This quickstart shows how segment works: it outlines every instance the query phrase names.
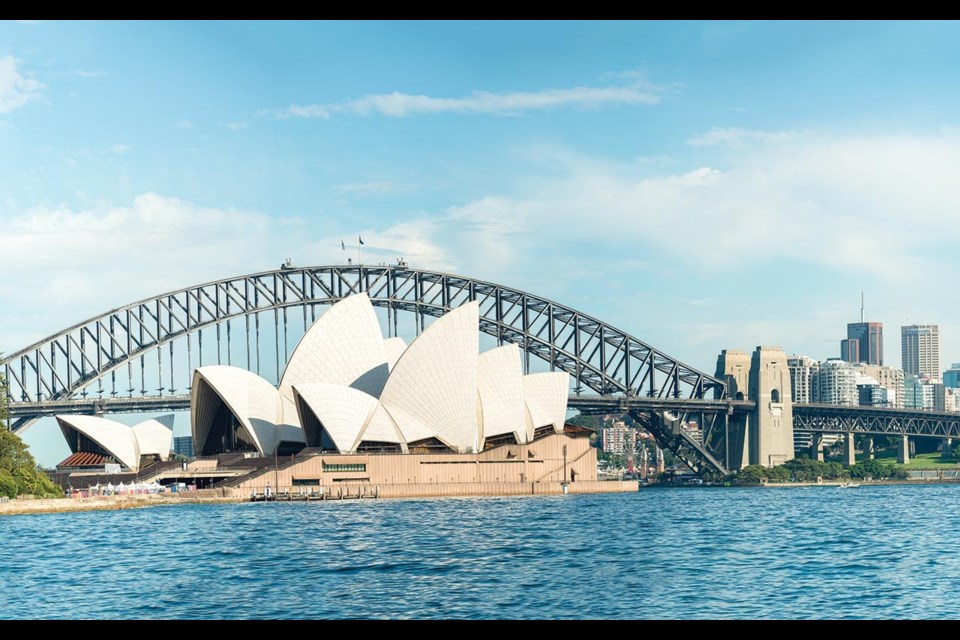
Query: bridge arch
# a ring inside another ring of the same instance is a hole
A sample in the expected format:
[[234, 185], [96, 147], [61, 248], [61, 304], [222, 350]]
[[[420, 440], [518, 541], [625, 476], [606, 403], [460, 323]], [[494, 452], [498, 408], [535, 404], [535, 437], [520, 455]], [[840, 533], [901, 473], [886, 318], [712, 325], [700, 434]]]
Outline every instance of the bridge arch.
[[[552, 370], [567, 371], [579, 384], [601, 395], [620, 394], [629, 397], [688, 398], [724, 397], [723, 382], [673, 358], [625, 332], [571, 308], [531, 293], [490, 282], [447, 273], [396, 266], [341, 265], [279, 269], [208, 282], [166, 293], [108, 311], [59, 332], [0, 360], [7, 383], [10, 404], [67, 399], [83, 393], [91, 384], [116, 375], [117, 370], [138, 360], [143, 372], [146, 355], [156, 351], [161, 369], [160, 350], [169, 345], [171, 382], [174, 368], [173, 342], [186, 339], [188, 375], [192, 365], [190, 336], [200, 337], [201, 356], [204, 331], [215, 330], [218, 343], [224, 339], [220, 328], [226, 325], [226, 342], [231, 340], [229, 321], [245, 317], [248, 337], [250, 322], [271, 311], [278, 323], [281, 312], [285, 326], [288, 311], [302, 308], [305, 322], [316, 317], [316, 308], [365, 290], [376, 307], [384, 308], [395, 332], [399, 312], [414, 313], [421, 331], [427, 316], [436, 317], [473, 299], [480, 302], [480, 330], [504, 343], [511, 342], [548, 363]], [[251, 344], [247, 342], [247, 364], [249, 369]], [[279, 370], [279, 344], [276, 349]], [[148, 395], [145, 388], [138, 395]]]

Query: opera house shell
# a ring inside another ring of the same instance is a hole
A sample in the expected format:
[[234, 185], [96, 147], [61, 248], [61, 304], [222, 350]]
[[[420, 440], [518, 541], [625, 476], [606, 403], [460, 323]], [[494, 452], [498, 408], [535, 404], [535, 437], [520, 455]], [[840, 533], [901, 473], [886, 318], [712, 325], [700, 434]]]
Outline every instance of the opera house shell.
[[290, 358], [277, 387], [246, 369], [228, 366], [206, 366], [195, 369], [191, 397], [191, 427], [196, 455], [211, 455], [245, 450], [264, 456], [292, 454], [305, 447], [343, 454], [374, 452], [421, 453], [439, 451], [474, 454], [501, 444], [525, 444], [546, 433], [563, 433], [570, 376], [563, 372], [523, 374], [520, 349], [511, 344], [479, 353], [479, 302], [465, 304], [437, 319], [408, 346], [399, 338], [384, 339], [373, 305], [365, 293], [356, 293], [331, 306], [306, 332]]
[[137, 472], [147, 459], [165, 461], [169, 459], [172, 446], [174, 414], [141, 422], [131, 427], [115, 421], [89, 415], [57, 415], [56, 419], [72, 454], [57, 465], [58, 469], [79, 469], [97, 467], [112, 463], [119, 464], [124, 471]]

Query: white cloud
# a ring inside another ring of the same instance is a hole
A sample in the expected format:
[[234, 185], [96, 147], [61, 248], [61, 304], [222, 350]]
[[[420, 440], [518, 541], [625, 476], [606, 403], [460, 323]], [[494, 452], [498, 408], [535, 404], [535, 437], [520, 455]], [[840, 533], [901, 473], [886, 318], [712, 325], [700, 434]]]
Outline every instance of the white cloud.
[[960, 134], [948, 132], [935, 136], [895, 136], [785, 139], [780, 145], [744, 149], [724, 168], [706, 166], [672, 173], [639, 172], [633, 165], [615, 165], [583, 158], [568, 159], [558, 178], [529, 182], [525, 192], [509, 197], [484, 197], [457, 210], [470, 211], [476, 220], [508, 220], [517, 228], [534, 230], [549, 241], [592, 241], [615, 245], [622, 237], [634, 237], [641, 244], [684, 255], [687, 262], [715, 268], [736, 268], [786, 256], [802, 262], [845, 268], [904, 281], [935, 265], [929, 257], [932, 247], [960, 243], [960, 182], [955, 180], [956, 167], [960, 166]]
[[[525, 180], [517, 190], [486, 196], [416, 220], [414, 238], [425, 247], [416, 258], [406, 256], [414, 266], [442, 265], [450, 270], [502, 282], [570, 302], [663, 345], [667, 352], [709, 369], [712, 365], [696, 358], [725, 347], [750, 347], [767, 342], [819, 357], [834, 355], [846, 322], [855, 318], [853, 302], [865, 287], [877, 318], [894, 327], [907, 316], [938, 319], [947, 334], [949, 317], [960, 316], [960, 306], [944, 293], [960, 274], [953, 255], [960, 242], [960, 183], [954, 177], [960, 162], [960, 133], [947, 131], [936, 135], [892, 136], [799, 136], [774, 145], [740, 147], [724, 164], [671, 171], [661, 166], [611, 163], [575, 155], [545, 152], [546, 177]], [[649, 281], [677, 282], [678, 299], [647, 299], [642, 295]], [[691, 310], [684, 300], [724, 294], [722, 309]], [[377, 258], [395, 257], [387, 242], [378, 242]], [[896, 363], [896, 342], [888, 343], [889, 361]]]
[[140, 298], [208, 279], [274, 266], [288, 255], [305, 255], [305, 242], [290, 234], [290, 226], [277, 223], [265, 214], [235, 209], [207, 207], [153, 193], [143, 193], [124, 206], [100, 206], [79, 211], [64, 205], [35, 207], [11, 218], [0, 229], [0, 242], [9, 249], [0, 254], [0, 271], [19, 284], [13, 292], [4, 294], [0, 314], [3, 342], [0, 349], [9, 352], [85, 317]]
[[219, 124], [220, 126], [234, 131], [248, 129], [248, 122], [236, 121], [238, 122], [220, 122]]
[[125, 153], [129, 151], [132, 147], [126, 144], [114, 144], [109, 147], [109, 149], [112, 153], [120, 155]]
[[723, 145], [736, 148], [743, 147], [750, 142], [771, 143], [779, 143], [793, 140], [805, 134], [791, 131], [767, 131], [736, 128], [719, 128], [715, 127], [704, 133], [686, 140], [688, 145], [701, 147]]
[[44, 85], [38, 81], [23, 75], [17, 70], [17, 61], [12, 56], [0, 57], [0, 113], [7, 113], [23, 106], [32, 100], [39, 99]]
[[644, 83], [635, 83], [628, 86], [580, 87], [524, 92], [509, 92], [497, 93], [485, 91], [477, 91], [467, 96], [455, 98], [444, 98], [396, 92], [363, 96], [358, 99], [336, 103], [301, 105], [292, 105], [286, 108], [272, 111], [277, 117], [329, 118], [337, 114], [354, 115], [382, 115], [392, 117], [448, 113], [465, 114], [514, 115], [533, 110], [542, 110], [562, 108], [597, 108], [605, 106], [642, 104], [651, 105], [660, 102], [660, 94], [655, 86]]

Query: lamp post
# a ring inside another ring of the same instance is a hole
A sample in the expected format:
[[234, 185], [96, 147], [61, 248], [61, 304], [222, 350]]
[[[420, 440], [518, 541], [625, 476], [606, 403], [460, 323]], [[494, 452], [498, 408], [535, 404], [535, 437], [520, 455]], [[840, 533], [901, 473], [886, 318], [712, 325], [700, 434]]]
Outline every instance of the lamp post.
[[567, 446], [565, 443], [562, 447], [563, 461], [563, 477], [562, 488], [564, 493], [567, 493]]

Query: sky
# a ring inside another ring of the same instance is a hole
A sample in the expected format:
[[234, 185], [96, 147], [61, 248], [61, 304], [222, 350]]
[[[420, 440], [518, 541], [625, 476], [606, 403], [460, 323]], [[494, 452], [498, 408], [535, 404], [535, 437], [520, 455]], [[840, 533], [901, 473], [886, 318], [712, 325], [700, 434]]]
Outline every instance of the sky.
[[[341, 263], [341, 239], [352, 254], [362, 235], [365, 262], [392, 262], [402, 255], [411, 266], [455, 272], [530, 291], [595, 316], [702, 370], [712, 372], [720, 349], [774, 344], [819, 359], [837, 356], [847, 322], [859, 320], [860, 292], [865, 292], [867, 319], [885, 323], [887, 365], [900, 365], [899, 326], [908, 323], [940, 323], [944, 368], [960, 357], [960, 298], [951, 294], [960, 272], [960, 114], [960, 24], [947, 22], [202, 22], [104, 22], [0, 21], [0, 351], [9, 353], [110, 308], [191, 284], [275, 267], [288, 257], [298, 265]], [[33, 427], [27, 433], [42, 462], [55, 464], [59, 449], [44, 439], [54, 429]]]

